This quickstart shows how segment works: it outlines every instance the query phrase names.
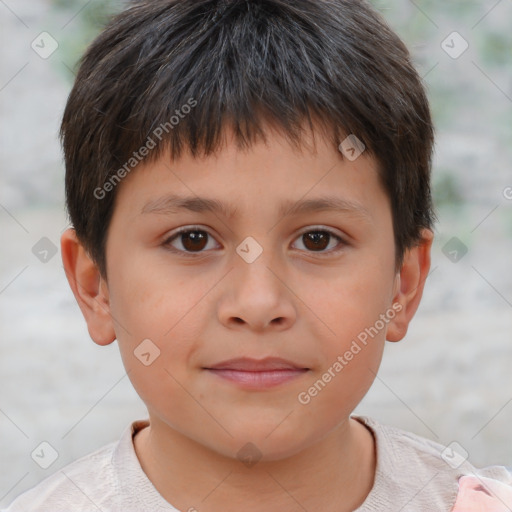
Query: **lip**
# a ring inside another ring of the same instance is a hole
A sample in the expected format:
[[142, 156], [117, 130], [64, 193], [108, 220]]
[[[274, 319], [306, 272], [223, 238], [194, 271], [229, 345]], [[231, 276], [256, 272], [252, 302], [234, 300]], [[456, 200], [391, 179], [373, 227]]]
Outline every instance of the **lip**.
[[249, 372], [265, 372], [277, 370], [303, 370], [308, 368], [290, 361], [281, 358], [269, 357], [262, 359], [256, 359], [243, 357], [227, 360], [206, 368], [206, 369], [217, 370], [231, 370]]
[[255, 390], [260, 389], [266, 389], [280, 385], [291, 381], [299, 377], [310, 370], [295, 363], [279, 358], [267, 358], [260, 360], [248, 358], [238, 358], [222, 362], [210, 367], [203, 368], [216, 376], [235, 384], [242, 388]]

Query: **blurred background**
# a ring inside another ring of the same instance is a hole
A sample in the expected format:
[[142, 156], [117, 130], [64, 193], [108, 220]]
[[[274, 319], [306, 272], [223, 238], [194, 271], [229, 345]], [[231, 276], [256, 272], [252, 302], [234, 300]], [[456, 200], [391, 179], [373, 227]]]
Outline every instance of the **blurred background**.
[[[432, 266], [423, 301], [405, 341], [387, 345], [381, 369], [372, 389], [356, 411], [448, 445], [456, 440], [474, 465], [502, 464], [512, 467], [512, 30], [512, 3], [508, 1], [376, 0], [372, 2], [405, 41], [428, 88], [437, 130], [437, 142], [433, 176], [438, 219]], [[116, 439], [132, 420], [145, 417], [147, 412], [125, 375], [116, 344], [99, 348], [89, 338], [83, 318], [67, 284], [60, 259], [59, 236], [68, 224], [64, 208], [64, 173], [57, 133], [64, 105], [73, 82], [78, 58], [100, 29], [107, 16], [121, 8], [121, 2], [92, 0], [0, 0], [0, 499], [0, 506], [9, 503], [15, 496], [78, 457]]]

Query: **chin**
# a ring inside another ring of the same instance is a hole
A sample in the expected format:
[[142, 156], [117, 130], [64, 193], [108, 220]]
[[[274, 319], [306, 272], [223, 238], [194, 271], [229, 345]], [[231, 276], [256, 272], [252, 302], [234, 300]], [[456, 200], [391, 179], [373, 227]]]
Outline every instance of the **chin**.
[[[315, 436], [304, 436], [304, 431], [296, 428], [292, 434], [288, 429], [283, 429], [283, 432], [278, 432], [280, 428], [275, 424], [270, 428], [263, 428], [259, 430], [253, 427], [236, 433], [232, 432], [235, 438], [230, 439], [228, 453], [223, 454], [232, 458], [236, 458], [242, 462], [247, 458], [261, 462], [275, 462], [287, 459], [296, 455], [312, 444], [317, 440]], [[298, 437], [297, 433], [303, 433]]]

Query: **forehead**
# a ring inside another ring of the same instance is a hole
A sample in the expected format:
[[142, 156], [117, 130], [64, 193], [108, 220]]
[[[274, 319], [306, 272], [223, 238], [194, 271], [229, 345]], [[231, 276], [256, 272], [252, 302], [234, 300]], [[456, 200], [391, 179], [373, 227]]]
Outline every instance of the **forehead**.
[[213, 155], [195, 157], [185, 151], [178, 160], [172, 160], [170, 154], [165, 152], [153, 162], [143, 162], [122, 182], [117, 203], [126, 203], [133, 215], [173, 214], [183, 210], [201, 213], [211, 212], [229, 219], [242, 214], [252, 204], [262, 210], [271, 206], [277, 216], [306, 214], [321, 211], [341, 211], [368, 218], [377, 205], [376, 196], [385, 194], [380, 182], [377, 161], [365, 152], [354, 161], [347, 160], [329, 139], [317, 133], [305, 133], [303, 142], [299, 148], [290, 143], [287, 138], [277, 132], [269, 131], [265, 142], [260, 140], [243, 149], [239, 148], [228, 133], [223, 144]]

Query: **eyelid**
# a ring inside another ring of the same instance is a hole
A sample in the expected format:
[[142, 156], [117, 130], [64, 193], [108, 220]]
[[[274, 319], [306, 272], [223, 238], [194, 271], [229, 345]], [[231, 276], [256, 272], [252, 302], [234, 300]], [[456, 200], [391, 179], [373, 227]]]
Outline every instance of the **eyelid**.
[[343, 238], [343, 235], [337, 231], [332, 228], [326, 226], [320, 225], [310, 225], [312, 226], [307, 226], [307, 227], [300, 231], [298, 236], [302, 235], [305, 233], [319, 231], [324, 231], [336, 236], [341, 239]]

